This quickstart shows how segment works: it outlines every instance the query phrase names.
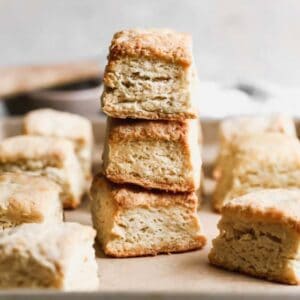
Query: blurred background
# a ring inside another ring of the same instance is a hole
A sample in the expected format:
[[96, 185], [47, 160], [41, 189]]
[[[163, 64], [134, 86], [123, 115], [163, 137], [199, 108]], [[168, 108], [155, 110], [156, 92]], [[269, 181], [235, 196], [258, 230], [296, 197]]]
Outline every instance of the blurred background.
[[[113, 33], [124, 28], [141, 27], [168, 27], [192, 33], [194, 42], [194, 52], [202, 91], [199, 95], [199, 105], [204, 116], [211, 117], [219, 117], [232, 114], [266, 112], [277, 110], [300, 115], [297, 108], [300, 95], [298, 88], [300, 81], [300, 2], [296, 0], [224, 0], [186, 0], [182, 1], [168, 0], [155, 1], [137, 0], [112, 0], [108, 1], [86, 0], [0, 0], [0, 74], [16, 66], [76, 62], [88, 59], [99, 64], [100, 74], [103, 69], [108, 48]], [[95, 68], [90, 79], [83, 75], [83, 88], [96, 86], [93, 81], [96, 73]], [[19, 88], [16, 92], [2, 93], [2, 99], [21, 93]], [[220, 103], [217, 111], [211, 101]], [[34, 98], [44, 98], [44, 94], [37, 94]], [[11, 101], [11, 106], [17, 107], [19, 103]], [[14, 113], [22, 113], [22, 107]], [[29, 103], [22, 99], [23, 106]], [[14, 68], [14, 79], [17, 72]], [[56, 100], [62, 95], [58, 94]], [[8, 111], [13, 113], [13, 108]], [[72, 86], [67, 87], [72, 90]]]

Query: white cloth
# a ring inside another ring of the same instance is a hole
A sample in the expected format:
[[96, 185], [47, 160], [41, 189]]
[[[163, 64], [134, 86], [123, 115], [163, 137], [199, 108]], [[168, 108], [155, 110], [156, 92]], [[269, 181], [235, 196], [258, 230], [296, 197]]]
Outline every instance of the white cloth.
[[263, 91], [267, 96], [263, 99], [255, 99], [244, 92], [238, 89], [212, 82], [200, 82], [197, 91], [198, 95], [197, 99], [198, 107], [200, 114], [200, 118], [208, 118], [219, 119], [224, 117], [240, 115], [250, 115], [278, 113], [278, 112], [290, 115], [294, 117], [300, 117], [300, 89], [286, 89], [271, 85], [272, 84], [252, 84]]

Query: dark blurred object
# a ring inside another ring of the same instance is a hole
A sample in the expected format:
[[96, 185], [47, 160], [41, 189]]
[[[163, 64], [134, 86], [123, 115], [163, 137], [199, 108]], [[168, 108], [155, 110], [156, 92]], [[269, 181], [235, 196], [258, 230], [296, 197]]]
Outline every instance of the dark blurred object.
[[265, 101], [269, 98], [269, 94], [266, 90], [261, 87], [254, 84], [248, 83], [239, 83], [234, 86], [234, 87], [239, 90], [245, 93], [249, 96], [254, 100], [261, 101]]
[[83, 115], [94, 115], [98, 113], [100, 109], [101, 79], [97, 78], [75, 84], [71, 84], [55, 88], [40, 90], [35, 92], [8, 98], [5, 102], [8, 113], [12, 115], [21, 115], [26, 113], [31, 110], [39, 108], [51, 108], [59, 110], [66, 111]]
[[34, 109], [47, 107], [59, 110], [68, 111], [84, 115], [89, 115], [99, 113], [99, 103], [102, 74], [98, 61], [82, 61], [74, 63], [38, 66], [8, 68], [0, 69], [0, 96], [4, 98], [4, 103], [9, 114], [14, 115], [20, 115]]

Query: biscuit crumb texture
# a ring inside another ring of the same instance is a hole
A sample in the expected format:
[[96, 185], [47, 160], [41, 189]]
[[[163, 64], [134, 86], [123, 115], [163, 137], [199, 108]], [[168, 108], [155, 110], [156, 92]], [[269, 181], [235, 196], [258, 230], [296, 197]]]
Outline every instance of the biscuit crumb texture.
[[201, 161], [200, 147], [197, 141], [199, 129], [198, 123], [194, 121], [184, 124], [168, 121], [135, 121], [131, 122], [110, 120], [107, 130], [108, 135], [103, 157], [104, 167], [104, 172], [107, 178], [117, 183], [132, 183], [150, 189], [160, 189], [175, 192], [188, 192], [198, 190], [200, 183]]
[[198, 202], [195, 195], [175, 195], [163, 193], [146, 192], [139, 189], [113, 187], [103, 178], [98, 178], [93, 184], [91, 193], [92, 195], [92, 213], [93, 223], [97, 233], [97, 237], [106, 255], [118, 257], [127, 257], [134, 256], [155, 255], [162, 253], [180, 252], [202, 248], [204, 246], [206, 239], [200, 232], [200, 226], [196, 211]]
[[209, 255], [209, 259], [212, 264], [233, 271], [235, 271], [270, 280], [291, 284], [298, 284], [300, 275], [298, 254], [299, 242], [299, 234], [280, 224], [276, 224], [259, 222], [248, 221], [244, 219], [236, 219], [223, 217], [218, 226], [220, 230], [220, 234], [213, 242], [213, 247]]
[[62, 204], [60, 200], [60, 188], [52, 181], [44, 177], [34, 176], [30, 176], [25, 174], [15, 173], [4, 173], [0, 175], [0, 229], [3, 229], [16, 226], [25, 223], [62, 222], [63, 216]]
[[170, 31], [161, 30], [147, 31], [134, 30], [117, 33], [114, 37], [110, 49], [109, 59], [105, 70], [104, 79], [105, 88], [102, 97], [102, 110], [111, 117], [122, 118], [162, 119], [175, 120], [183, 120], [197, 117], [197, 113], [195, 107], [192, 93], [196, 84], [196, 77], [192, 61], [191, 46], [191, 39], [186, 35]]
[[253, 192], [234, 199], [224, 205], [222, 209], [222, 217], [218, 225], [220, 231], [219, 235], [213, 242], [213, 247], [209, 255], [210, 262], [215, 265], [230, 270], [235, 271], [270, 280], [291, 284], [298, 284], [300, 277], [299, 261], [300, 229], [300, 189], [264, 189], [262, 190]]

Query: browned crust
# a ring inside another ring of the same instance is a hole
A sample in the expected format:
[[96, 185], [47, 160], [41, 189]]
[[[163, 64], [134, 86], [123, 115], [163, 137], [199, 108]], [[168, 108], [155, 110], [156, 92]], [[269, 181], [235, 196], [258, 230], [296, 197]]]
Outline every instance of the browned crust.
[[186, 140], [188, 133], [189, 128], [188, 121], [181, 122], [171, 121], [164, 121], [160, 120], [156, 121], [134, 120], [122, 120], [110, 118], [109, 121], [109, 138], [111, 142], [115, 142], [125, 140], [153, 140], [158, 139], [162, 140], [171, 141]]
[[145, 178], [140, 178], [127, 174], [120, 174], [110, 173], [108, 169], [108, 172], [104, 171], [105, 174], [108, 179], [115, 183], [120, 184], [125, 184], [130, 183], [135, 184], [147, 190], [156, 189], [174, 193], [179, 192], [192, 192], [196, 190], [197, 188], [196, 183], [192, 180], [188, 180], [190, 181], [185, 180], [185, 183], [170, 183], [166, 182], [166, 183], [150, 180], [148, 180]]
[[111, 117], [115, 118], [124, 119], [137, 119], [156, 120], [160, 120], [179, 121], [183, 122], [187, 119], [194, 119], [198, 118], [196, 110], [193, 110], [184, 112], [170, 113], [159, 112], [139, 111], [131, 111], [123, 109], [120, 111], [115, 109], [109, 105], [103, 105], [102, 109], [104, 113]]
[[118, 206], [123, 208], [144, 207], [148, 208], [153, 207], [165, 207], [177, 205], [181, 205], [184, 207], [193, 208], [197, 209], [198, 200], [197, 196], [195, 192], [187, 193], [170, 193], [156, 190], [148, 191], [139, 187], [131, 185], [118, 185], [111, 182], [106, 179], [102, 174], [99, 174], [94, 177], [91, 190], [96, 190], [101, 187], [104, 183], [112, 193], [112, 198]]
[[[235, 216], [235, 218], [239, 217], [247, 219], [258, 220], [265, 222], [272, 222], [281, 223], [291, 228], [300, 233], [300, 218], [294, 216], [288, 215], [284, 211], [274, 207], [269, 207], [262, 209], [258, 207], [240, 204], [230, 202], [222, 207], [221, 211], [222, 215], [231, 215]], [[300, 198], [299, 203], [300, 205]]]
[[250, 270], [246, 272], [246, 271], [240, 269], [232, 268], [228, 266], [224, 266], [224, 263], [223, 263], [217, 259], [217, 258], [213, 253], [209, 253], [209, 256], [208, 256], [210, 264], [217, 267], [234, 272], [238, 273], [252, 276], [257, 278], [266, 279], [266, 280], [281, 283], [292, 285], [298, 285], [300, 284], [300, 280], [295, 278], [287, 277], [274, 277], [256, 273], [256, 272]]
[[81, 200], [82, 199], [71, 196], [66, 196], [65, 198], [64, 196], [63, 203], [63, 208], [65, 209], [69, 209], [71, 210], [76, 208], [81, 204]]
[[141, 256], [155, 256], [159, 254], [163, 254], [178, 253], [191, 251], [203, 248], [206, 244], [207, 241], [205, 237], [201, 235], [197, 236], [194, 240], [184, 244], [178, 244], [166, 247], [159, 247], [159, 245], [150, 249], [142, 248], [144, 247], [139, 247], [137, 246], [136, 248], [129, 251], [128, 250], [120, 251], [121, 250], [114, 251], [114, 249], [112, 249], [106, 246], [103, 247], [103, 252], [104, 250], [105, 255], [118, 258], [134, 257]]
[[109, 61], [116, 60], [122, 57], [143, 57], [151, 59], [157, 59], [165, 61], [169, 63], [177, 64], [183, 67], [189, 67], [192, 63], [192, 40], [190, 35], [185, 33], [180, 33], [166, 29], [156, 29], [148, 30], [135, 29], [131, 30], [126, 30], [115, 33], [112, 40], [109, 51]]

